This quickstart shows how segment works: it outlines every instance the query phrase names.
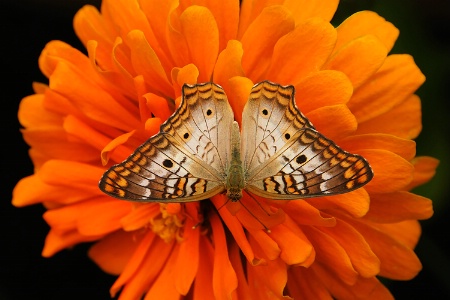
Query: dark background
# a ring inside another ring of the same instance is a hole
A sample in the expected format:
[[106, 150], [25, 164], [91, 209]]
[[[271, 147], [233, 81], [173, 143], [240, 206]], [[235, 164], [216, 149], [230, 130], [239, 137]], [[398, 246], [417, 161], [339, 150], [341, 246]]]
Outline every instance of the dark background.
[[[0, 174], [1, 191], [0, 204], [1, 235], [0, 246], [0, 299], [23, 299], [32, 297], [36, 299], [109, 299], [108, 290], [116, 278], [102, 272], [86, 255], [88, 245], [79, 245], [47, 259], [40, 256], [48, 228], [41, 216], [45, 210], [39, 205], [17, 209], [10, 204], [12, 188], [20, 178], [32, 174], [33, 170], [27, 151], [27, 145], [23, 142], [17, 117], [19, 102], [23, 97], [33, 93], [31, 87], [33, 81], [48, 82], [39, 70], [37, 62], [40, 52], [48, 41], [56, 39], [62, 40], [79, 49], [83, 49], [72, 29], [72, 19], [76, 11], [85, 4], [90, 3], [99, 6], [100, 0], [74, 0], [68, 1], [52, 0], [1, 0], [0, 5], [1, 53], [0, 57], [1, 77], [1, 117], [0, 136], [2, 143]], [[423, 130], [417, 141], [418, 155], [430, 155], [441, 160], [437, 175], [431, 182], [417, 189], [418, 193], [434, 200], [435, 215], [429, 220], [423, 221], [423, 234], [416, 251], [423, 264], [423, 269], [415, 279], [405, 282], [386, 282], [396, 299], [439, 299], [450, 298], [450, 249], [448, 236], [449, 224], [449, 186], [450, 122], [448, 105], [450, 84], [450, 0], [365, 0], [342, 0], [333, 24], [337, 25], [353, 12], [366, 9], [376, 11], [400, 29], [400, 36], [392, 53], [408, 53], [413, 55], [417, 64], [428, 79], [418, 92], [423, 102]]]

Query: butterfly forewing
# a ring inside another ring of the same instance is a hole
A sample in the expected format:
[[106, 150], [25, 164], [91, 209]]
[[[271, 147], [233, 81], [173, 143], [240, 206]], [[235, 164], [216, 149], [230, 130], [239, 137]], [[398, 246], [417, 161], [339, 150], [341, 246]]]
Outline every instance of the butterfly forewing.
[[249, 172], [264, 163], [288, 142], [290, 138], [303, 128], [313, 128], [312, 124], [305, 118], [295, 106], [294, 97], [294, 89], [291, 85], [285, 87], [265, 81], [254, 86], [243, 111], [242, 124], [242, 159], [245, 167]]
[[124, 162], [113, 166], [105, 173], [100, 181], [99, 186], [102, 191], [114, 197], [135, 201], [162, 201], [177, 202], [201, 200], [212, 196], [225, 190], [226, 170], [230, 156], [231, 124], [234, 118], [232, 110], [222, 89], [214, 84], [209, 83], [190, 86], [186, 84], [183, 88], [183, 98], [179, 108], [161, 127], [161, 132], [152, 137], [143, 144], [128, 158]]

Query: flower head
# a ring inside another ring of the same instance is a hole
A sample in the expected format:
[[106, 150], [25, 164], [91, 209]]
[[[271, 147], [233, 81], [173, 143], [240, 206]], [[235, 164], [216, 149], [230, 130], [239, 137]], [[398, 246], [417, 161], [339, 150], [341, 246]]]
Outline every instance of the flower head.
[[[48, 43], [39, 60], [40, 69], [49, 79], [49, 85], [35, 84], [35, 94], [23, 99], [19, 112], [24, 138], [31, 147], [30, 152], [36, 173], [21, 180], [14, 190], [13, 205], [20, 206], [42, 203], [47, 209], [43, 217], [51, 227], [42, 255], [48, 256], [79, 243], [96, 241], [88, 254], [105, 272], [120, 275], [110, 290], [124, 299], [147, 298], [179, 299], [181, 295], [195, 299], [261, 299], [289, 297], [297, 298], [391, 298], [390, 292], [378, 281], [378, 276], [399, 280], [412, 279], [422, 267], [413, 250], [420, 235], [419, 220], [432, 216], [431, 201], [410, 192], [412, 188], [426, 182], [433, 176], [438, 161], [429, 157], [415, 157], [415, 139], [421, 130], [420, 100], [413, 92], [425, 81], [410, 55], [388, 55], [398, 35], [394, 26], [373, 12], [365, 11], [354, 14], [336, 28], [329, 24], [339, 2], [335, 0], [307, 1], [208, 1], [104, 0], [100, 12], [92, 6], [85, 6], [75, 15], [74, 28], [87, 49], [87, 56], [59, 40]], [[348, 151], [363, 155], [370, 163], [376, 176], [365, 187], [347, 194], [286, 202], [255, 197], [257, 201], [245, 196], [241, 202], [224, 205], [227, 197], [219, 195], [207, 200], [185, 204], [140, 204], [114, 199], [102, 193], [96, 185], [108, 166], [121, 161], [148, 138], [159, 131], [159, 127], [179, 106], [182, 84], [212, 81], [224, 87], [238, 123], [252, 85], [264, 80], [295, 86], [298, 107], [320, 132]]]

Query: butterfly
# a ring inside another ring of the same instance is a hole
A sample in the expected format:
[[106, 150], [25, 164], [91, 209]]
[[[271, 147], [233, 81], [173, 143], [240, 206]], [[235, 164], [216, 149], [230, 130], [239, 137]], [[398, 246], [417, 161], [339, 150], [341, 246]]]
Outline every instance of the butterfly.
[[236, 121], [224, 90], [215, 83], [185, 84], [182, 89], [182, 100], [178, 109], [161, 125], [159, 133], [151, 137], [134, 151], [126, 160], [113, 166], [105, 172], [99, 183], [99, 187], [104, 193], [120, 199], [143, 202], [183, 202], [203, 200], [224, 192], [230, 201], [238, 201], [243, 197], [243, 191], [270, 199], [288, 200], [339, 194], [349, 192], [359, 188], [368, 183], [373, 177], [373, 172], [368, 162], [361, 156], [347, 152], [337, 146], [334, 142], [320, 134], [296, 106], [294, 97], [295, 91], [293, 86], [283, 86], [266, 80], [253, 86], [242, 114], [242, 132]]

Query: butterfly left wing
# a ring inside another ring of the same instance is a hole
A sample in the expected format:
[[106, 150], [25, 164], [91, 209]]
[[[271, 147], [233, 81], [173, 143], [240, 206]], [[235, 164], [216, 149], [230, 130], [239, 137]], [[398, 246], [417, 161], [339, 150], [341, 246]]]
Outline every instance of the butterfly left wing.
[[183, 86], [183, 97], [180, 106], [168, 120], [161, 125], [160, 132], [141, 145], [131, 156], [121, 163], [113, 166], [104, 174], [99, 183], [100, 189], [107, 194], [120, 199], [147, 202], [180, 202], [202, 200], [221, 192], [225, 189], [226, 173], [230, 158], [231, 125], [233, 121], [233, 112], [221, 87], [212, 83], [199, 84]]
[[256, 85], [253, 89], [243, 112], [242, 143], [246, 183], [245, 189], [257, 195], [273, 199], [293, 199], [338, 194], [354, 190], [364, 185], [371, 180], [373, 174], [369, 164], [363, 157], [344, 151], [333, 142], [317, 132], [309, 121], [301, 113], [295, 105], [293, 86], [283, 86], [265, 81]]

